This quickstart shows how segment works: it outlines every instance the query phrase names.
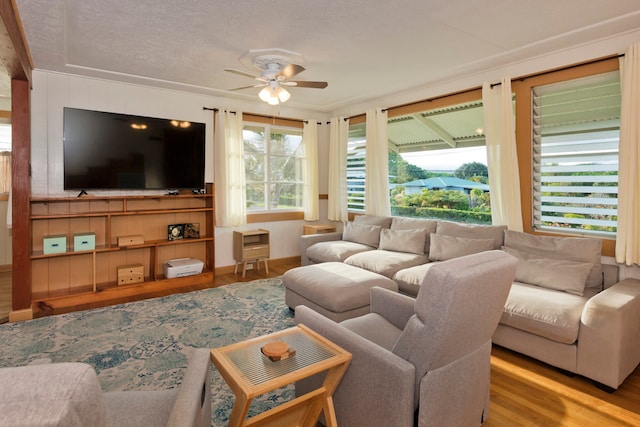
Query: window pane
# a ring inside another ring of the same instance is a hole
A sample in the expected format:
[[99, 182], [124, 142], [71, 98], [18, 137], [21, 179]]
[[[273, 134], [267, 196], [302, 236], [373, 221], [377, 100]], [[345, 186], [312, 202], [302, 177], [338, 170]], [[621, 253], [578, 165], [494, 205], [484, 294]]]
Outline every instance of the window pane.
[[245, 172], [247, 191], [247, 209], [253, 211], [262, 211], [290, 209], [300, 210], [302, 206], [302, 132], [294, 129], [275, 129], [268, 125], [252, 125], [244, 125]]
[[12, 144], [11, 125], [9, 124], [0, 124], [0, 152], [7, 151], [11, 151]]
[[365, 186], [366, 164], [366, 139], [365, 135], [366, 131], [365, 124], [350, 125], [347, 149], [347, 184], [348, 210], [355, 212], [364, 212], [365, 208]]
[[247, 210], [264, 210], [266, 205], [265, 194], [265, 183], [246, 183], [246, 194]]
[[392, 215], [446, 219], [461, 222], [491, 224], [490, 200], [485, 142], [483, 131], [484, 118], [481, 100], [393, 118], [389, 120], [389, 166]]
[[619, 136], [620, 90], [618, 71], [601, 75], [533, 88], [533, 180], [534, 200], [533, 219], [535, 228], [544, 230], [565, 231], [615, 236], [617, 217], [618, 150]]
[[272, 202], [271, 209], [287, 209], [302, 208], [302, 184], [284, 183], [272, 183], [270, 186], [270, 199]]

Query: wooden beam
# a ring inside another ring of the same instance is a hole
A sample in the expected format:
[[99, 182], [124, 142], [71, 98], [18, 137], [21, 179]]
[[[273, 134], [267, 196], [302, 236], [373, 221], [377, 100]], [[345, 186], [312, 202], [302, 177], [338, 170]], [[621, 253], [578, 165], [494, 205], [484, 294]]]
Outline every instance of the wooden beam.
[[12, 104], [12, 240], [12, 262], [13, 266], [12, 283], [12, 303], [13, 311], [31, 310], [31, 258], [30, 198], [31, 192], [30, 159], [31, 155], [30, 134], [30, 89], [28, 81], [20, 80], [12, 80], [11, 100]]
[[2, 23], [2, 28], [0, 28], [0, 53], [1, 63], [5, 68], [3, 75], [7, 75], [12, 80], [22, 80], [31, 81], [31, 73], [33, 68], [33, 64], [24, 33], [24, 31], [15, 0], [0, 0], [0, 16]]

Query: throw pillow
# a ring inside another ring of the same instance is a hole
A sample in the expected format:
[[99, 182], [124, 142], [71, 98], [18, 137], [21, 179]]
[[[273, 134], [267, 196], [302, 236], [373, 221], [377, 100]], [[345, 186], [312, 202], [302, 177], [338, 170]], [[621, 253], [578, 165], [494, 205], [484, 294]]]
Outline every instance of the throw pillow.
[[370, 225], [375, 225], [384, 228], [390, 228], [392, 217], [381, 216], [371, 215], [358, 215], [354, 217], [353, 222], [358, 223]]
[[424, 255], [425, 242], [427, 238], [427, 230], [423, 229], [407, 230], [400, 230], [382, 229], [380, 233], [380, 240], [379, 249], [401, 252], [412, 253], [419, 255]]
[[554, 259], [544, 258], [528, 252], [507, 247], [503, 247], [504, 251], [518, 258], [519, 262], [515, 278], [516, 281], [527, 283], [543, 287], [549, 289], [562, 291], [576, 295], [583, 296], [586, 280], [593, 266], [592, 263], [579, 262], [560, 259]]
[[506, 230], [505, 235], [504, 246], [507, 247], [528, 252], [543, 258], [561, 259], [572, 261], [591, 263], [592, 267], [586, 282], [586, 288], [593, 289], [598, 291], [602, 290], [603, 279], [601, 262], [602, 240], [594, 238], [564, 237], [550, 236], [542, 236], [508, 230]]
[[438, 221], [436, 220], [405, 217], [398, 217], [396, 216], [392, 218], [391, 230], [401, 230], [426, 229], [426, 235], [424, 253], [428, 254], [430, 246], [430, 234], [436, 232]]
[[431, 233], [430, 238], [431, 243], [429, 253], [429, 259], [432, 261], [442, 261], [463, 256], [485, 251], [492, 250], [494, 245], [494, 239], [472, 239], [452, 236], [441, 234]]
[[351, 222], [346, 222], [343, 231], [343, 240], [354, 242], [377, 248], [379, 244], [381, 226], [362, 224]]
[[504, 233], [507, 228], [506, 226], [490, 225], [478, 225], [464, 224], [447, 221], [439, 221], [438, 224], [436, 233], [456, 237], [472, 239], [494, 239], [493, 249], [500, 249], [504, 241]]

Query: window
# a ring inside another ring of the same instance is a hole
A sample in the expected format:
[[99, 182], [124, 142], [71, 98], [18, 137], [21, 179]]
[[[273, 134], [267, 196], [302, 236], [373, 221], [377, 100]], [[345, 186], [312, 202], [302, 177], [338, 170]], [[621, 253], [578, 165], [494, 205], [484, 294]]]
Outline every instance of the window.
[[349, 211], [363, 213], [365, 210], [365, 187], [366, 165], [366, 124], [358, 124], [350, 125], [347, 147], [347, 206]]
[[575, 232], [615, 237], [617, 214], [618, 151], [620, 111], [620, 88], [619, 73], [617, 71], [532, 88], [533, 178], [533, 224], [535, 229], [559, 232]]
[[7, 124], [0, 124], [0, 194], [8, 194], [11, 188], [11, 125]]
[[389, 119], [389, 166], [392, 215], [446, 219], [461, 222], [491, 224], [491, 218], [485, 140], [483, 131], [484, 119], [481, 99], [446, 105], [428, 110], [395, 116]]
[[303, 154], [302, 143], [302, 133], [299, 129], [277, 128], [269, 125], [255, 124], [246, 124], [243, 129], [244, 151], [247, 201], [247, 211], [302, 210], [302, 194], [303, 190], [302, 173]]

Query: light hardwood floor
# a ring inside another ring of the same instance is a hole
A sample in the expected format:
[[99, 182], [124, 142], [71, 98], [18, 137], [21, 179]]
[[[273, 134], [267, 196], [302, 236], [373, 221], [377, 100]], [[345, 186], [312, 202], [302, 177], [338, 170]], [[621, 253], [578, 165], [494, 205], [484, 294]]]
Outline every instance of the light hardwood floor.
[[[587, 379], [577, 376], [571, 377], [546, 364], [497, 346], [492, 350], [491, 371], [491, 402], [489, 419], [484, 423], [485, 427], [535, 427], [539, 426], [596, 427], [623, 427], [640, 426], [640, 368], [636, 369], [615, 393], [607, 393], [597, 388]], [[250, 281], [255, 279], [280, 276], [287, 270], [297, 265], [293, 263], [280, 263], [274, 262], [269, 265], [270, 274], [266, 274], [263, 269], [248, 271], [244, 279], [238, 274], [218, 274], [213, 284], [207, 287], [215, 287], [242, 281]], [[10, 276], [0, 272], [0, 288], [5, 287], [7, 280], [10, 291]], [[0, 299], [5, 296], [0, 289]]]

